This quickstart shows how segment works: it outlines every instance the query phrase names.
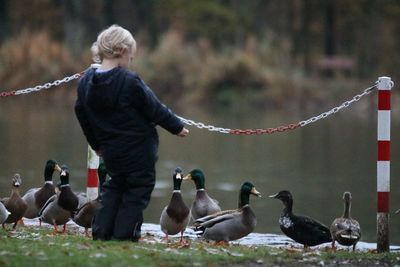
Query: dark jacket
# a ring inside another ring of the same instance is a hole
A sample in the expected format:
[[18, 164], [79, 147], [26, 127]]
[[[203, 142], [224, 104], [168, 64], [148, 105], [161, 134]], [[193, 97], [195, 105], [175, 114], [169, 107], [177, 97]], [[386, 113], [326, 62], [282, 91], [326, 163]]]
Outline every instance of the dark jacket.
[[107, 169], [111, 176], [136, 172], [140, 175], [141, 170], [148, 168], [153, 169], [157, 158], [158, 142], [158, 135], [155, 128], [158, 124], [173, 134], [178, 134], [183, 128], [183, 123], [175, 114], [159, 101], [152, 91], [140, 78], [136, 73], [118, 67], [104, 73], [96, 73], [94, 68], [89, 68], [79, 82], [77, 100], [75, 106], [75, 112], [81, 126], [89, 144], [94, 150], [101, 150]]

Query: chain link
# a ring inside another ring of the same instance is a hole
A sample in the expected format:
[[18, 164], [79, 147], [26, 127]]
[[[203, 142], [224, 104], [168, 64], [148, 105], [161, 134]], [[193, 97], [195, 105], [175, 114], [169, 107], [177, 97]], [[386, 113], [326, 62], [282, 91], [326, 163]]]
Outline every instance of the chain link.
[[[197, 122], [178, 116], [179, 119], [184, 123], [190, 126], [194, 126], [200, 129], [205, 129], [212, 132], [217, 132], [226, 134], [245, 135], [251, 135], [272, 134], [278, 132], [282, 132], [295, 129], [299, 127], [302, 127], [315, 122], [319, 120], [327, 117], [338, 112], [342, 109], [348, 107], [359, 100], [366, 95], [370, 94], [373, 90], [377, 88], [378, 80], [374, 85], [365, 89], [362, 93], [355, 96], [350, 100], [344, 102], [339, 106], [332, 108], [332, 109], [317, 116], [312, 117], [306, 120], [284, 126], [274, 127], [276, 128], [258, 129], [232, 129], [228, 128], [216, 127], [212, 125], [207, 125], [201, 122]], [[48, 89], [54, 86], [58, 86], [64, 83], [68, 83], [72, 80], [75, 80], [79, 78], [83, 75], [84, 71], [67, 77], [60, 80], [57, 80], [51, 83], [46, 83], [43, 85], [39, 85], [35, 86], [35, 87], [6, 92], [0, 92], [0, 97], [6, 97], [15, 95], [26, 94], [39, 91], [44, 89]]]
[[9, 92], [0, 92], [0, 97], [4, 97], [11, 96], [15, 95], [15, 91], [11, 91]]
[[225, 134], [232, 132], [231, 131], [231, 129], [227, 128], [216, 127], [211, 125], [205, 125], [205, 124], [200, 122], [196, 122], [192, 120], [186, 119], [182, 117], [178, 116], [179, 119], [184, 123], [190, 126], [194, 126], [200, 129], [206, 129], [212, 132], [226, 133]]
[[0, 97], [5, 97], [23, 94], [26, 94], [39, 91], [44, 89], [48, 89], [54, 86], [59, 86], [64, 83], [67, 83], [73, 80], [80, 78], [83, 73], [82, 71], [81, 73], [77, 73], [73, 75], [64, 78], [60, 80], [56, 80], [56, 81], [50, 83], [46, 83], [42, 85], [38, 85], [34, 87], [30, 88], [22, 89], [14, 91], [6, 92], [0, 92]]
[[299, 125], [302, 127], [315, 122], [321, 119], [326, 118], [331, 115], [336, 113], [341, 110], [341, 109], [346, 108], [353, 104], [353, 103], [358, 101], [363, 97], [366, 95], [370, 94], [371, 92], [377, 88], [377, 81], [373, 86], [366, 88], [362, 93], [355, 96], [350, 100], [344, 102], [339, 106], [332, 108], [332, 109], [317, 116], [309, 118], [309, 119], [302, 121], [299, 122]]
[[329, 116], [338, 112], [344, 108], [346, 108], [350, 106], [354, 103], [360, 100], [364, 96], [369, 94], [377, 88], [377, 82], [372, 86], [367, 88], [360, 94], [358, 94], [351, 99], [344, 102], [339, 106], [332, 108], [332, 109], [317, 116], [312, 117], [306, 120], [284, 126], [274, 127], [276, 128], [258, 129], [233, 129], [216, 127], [211, 125], [206, 125], [203, 123], [190, 120], [178, 116], [182, 121], [184, 123], [190, 126], [194, 126], [201, 129], [206, 129], [210, 131], [222, 133], [226, 134], [243, 135], [252, 135], [271, 134], [295, 129], [299, 127], [302, 127], [315, 122], [321, 119], [327, 118]]
[[251, 129], [247, 129], [243, 130], [239, 129], [233, 129], [229, 132], [230, 134], [241, 135], [253, 135], [272, 134], [278, 132], [284, 132], [290, 130], [296, 129], [296, 128], [300, 127], [300, 124], [296, 123], [298, 124], [290, 124], [286, 126], [280, 126], [275, 128], [259, 129], [254, 129], [256, 130]]

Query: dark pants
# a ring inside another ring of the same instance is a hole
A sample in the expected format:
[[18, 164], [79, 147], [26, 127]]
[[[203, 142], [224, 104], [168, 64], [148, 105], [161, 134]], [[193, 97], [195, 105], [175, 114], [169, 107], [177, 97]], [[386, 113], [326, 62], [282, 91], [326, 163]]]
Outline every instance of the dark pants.
[[155, 169], [144, 172], [142, 171], [140, 175], [134, 173], [127, 175], [114, 176], [103, 184], [102, 188], [101, 197], [99, 208], [93, 220], [92, 227], [93, 240], [108, 240], [112, 239], [119, 240], [127, 240], [136, 241], [140, 238], [141, 230], [141, 226], [143, 222], [143, 211], [148, 205], [155, 183]]

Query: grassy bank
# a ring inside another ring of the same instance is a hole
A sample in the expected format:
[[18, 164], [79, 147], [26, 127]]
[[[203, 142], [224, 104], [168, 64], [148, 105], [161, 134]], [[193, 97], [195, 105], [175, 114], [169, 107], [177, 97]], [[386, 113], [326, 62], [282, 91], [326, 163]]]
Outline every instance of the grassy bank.
[[390, 253], [378, 254], [371, 252], [358, 252], [340, 251], [336, 252], [311, 250], [307, 252], [260, 246], [252, 247], [237, 245], [231, 245], [227, 247], [216, 247], [203, 241], [195, 240], [188, 240], [189, 245], [183, 247], [178, 245], [175, 240], [168, 244], [149, 234], [145, 235], [142, 242], [137, 243], [112, 241], [108, 242], [93, 241], [75, 229], [70, 229], [68, 234], [62, 234], [54, 235], [51, 228], [40, 228], [36, 226], [19, 226], [16, 231], [0, 230], [0, 266], [97, 266], [192, 266], [334, 266], [393, 266], [400, 264], [400, 253]]

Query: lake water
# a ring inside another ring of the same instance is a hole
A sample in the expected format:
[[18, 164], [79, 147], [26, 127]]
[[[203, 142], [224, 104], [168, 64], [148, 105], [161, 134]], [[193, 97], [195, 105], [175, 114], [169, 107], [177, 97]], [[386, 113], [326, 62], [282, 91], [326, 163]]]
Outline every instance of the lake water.
[[[145, 222], [157, 224], [162, 209], [169, 201], [172, 189], [172, 171], [179, 165], [186, 173], [194, 168], [201, 168], [206, 176], [206, 187], [210, 195], [217, 199], [225, 210], [237, 207], [239, 186], [245, 181], [252, 181], [264, 198], [252, 198], [250, 202], [258, 218], [257, 233], [280, 233], [278, 219], [282, 209], [282, 202], [266, 197], [284, 189], [291, 191], [294, 197], [294, 212], [314, 217], [328, 226], [335, 217], [341, 216], [343, 210], [342, 193], [350, 190], [353, 196], [352, 215], [362, 225], [363, 241], [376, 242], [376, 108], [367, 104], [368, 100], [363, 99], [353, 107], [313, 124], [287, 132], [258, 136], [238, 136], [216, 133], [190, 127], [190, 136], [180, 139], [159, 128], [160, 138], [159, 160], [157, 164], [157, 183], [149, 206], [145, 213]], [[35, 94], [0, 99], [0, 197], [10, 195], [10, 182], [13, 174], [18, 171], [23, 178], [22, 193], [32, 187], [42, 186], [43, 168], [47, 159], [53, 158], [70, 168], [70, 183], [74, 191], [86, 191], [86, 168], [87, 144], [73, 112], [73, 97], [67, 95], [44, 100], [45, 92]], [[220, 127], [235, 128], [268, 128], [299, 121], [326, 111], [330, 107], [321, 107], [314, 113], [303, 114], [295, 109], [282, 112], [246, 108], [236, 104], [234, 107], [215, 109], [186, 107], [176, 110], [180, 116]], [[397, 134], [400, 125], [393, 118], [392, 127], [391, 200], [390, 239], [392, 244], [400, 244], [400, 216], [393, 212], [400, 207], [400, 183], [398, 177], [400, 170], [399, 158], [400, 144]], [[194, 183], [188, 182], [183, 184], [182, 189], [185, 201], [190, 204], [195, 194]], [[376, 97], [375, 93], [367, 97]]]

